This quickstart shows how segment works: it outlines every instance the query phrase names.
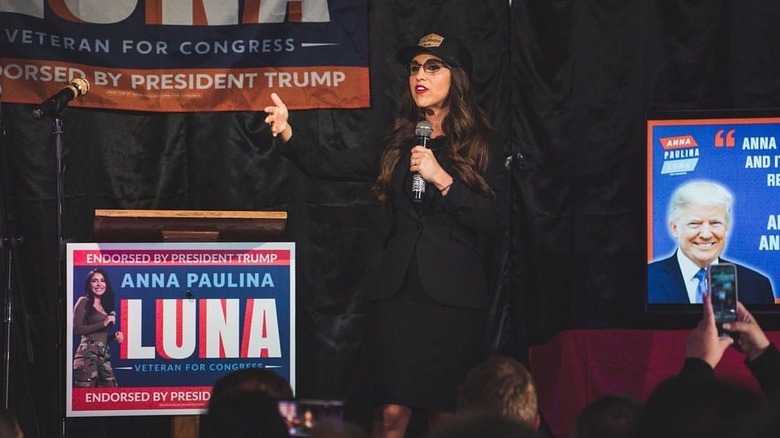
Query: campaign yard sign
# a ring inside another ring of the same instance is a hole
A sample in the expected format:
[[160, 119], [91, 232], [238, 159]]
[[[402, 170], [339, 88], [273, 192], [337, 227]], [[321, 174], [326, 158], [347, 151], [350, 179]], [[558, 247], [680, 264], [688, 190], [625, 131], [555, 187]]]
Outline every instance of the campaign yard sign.
[[246, 368], [267, 368], [279, 373], [295, 387], [295, 243], [92, 243], [67, 245], [67, 333], [66, 416], [171, 415], [194, 415], [204, 413], [213, 383], [227, 373]]

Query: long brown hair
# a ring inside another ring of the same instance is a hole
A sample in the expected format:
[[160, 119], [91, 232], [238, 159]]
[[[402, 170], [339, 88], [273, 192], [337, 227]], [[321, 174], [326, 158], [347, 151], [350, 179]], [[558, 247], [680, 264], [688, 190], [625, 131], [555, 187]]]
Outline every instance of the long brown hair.
[[85, 321], [88, 321], [92, 314], [97, 311], [94, 307], [95, 297], [91, 285], [91, 281], [95, 274], [101, 274], [104, 278], [106, 285], [105, 291], [100, 301], [103, 308], [107, 314], [115, 310], [114, 295], [113, 289], [108, 275], [102, 268], [95, 268], [88, 273], [85, 279], [84, 288], [84, 295], [87, 299], [87, 303], [85, 317]]
[[[445, 102], [449, 111], [442, 124], [442, 129], [450, 145], [446, 152], [449, 159], [454, 163], [452, 169], [463, 182], [470, 188], [493, 198], [496, 196], [480, 172], [484, 172], [487, 168], [489, 156], [489, 145], [487, 135], [491, 127], [486, 115], [477, 103], [468, 75], [462, 68], [451, 67], [451, 87]], [[380, 162], [380, 173], [371, 191], [382, 202], [390, 202], [392, 173], [400, 158], [403, 148], [409, 148], [414, 141], [414, 128], [417, 122], [424, 119], [424, 111], [414, 103], [407, 83], [402, 94], [400, 112], [393, 126], [385, 136], [386, 147]]]

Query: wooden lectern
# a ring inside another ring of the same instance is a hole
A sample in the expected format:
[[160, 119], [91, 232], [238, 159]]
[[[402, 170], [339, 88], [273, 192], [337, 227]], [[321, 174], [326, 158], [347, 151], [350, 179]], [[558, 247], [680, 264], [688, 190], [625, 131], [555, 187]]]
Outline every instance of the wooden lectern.
[[[278, 211], [213, 211], [191, 210], [114, 210], [100, 209], [95, 211], [93, 238], [96, 243], [115, 242], [215, 242], [219, 241], [234, 242], [258, 242], [281, 237], [285, 229], [287, 213]], [[198, 436], [199, 417], [195, 416], [180, 416], [172, 416], [171, 432], [173, 438], [189, 438]]]
[[204, 242], [225, 241], [260, 241], [281, 236], [286, 226], [287, 213], [278, 211], [240, 211], [164, 210], [95, 210], [93, 237], [96, 242], [189, 242], [200, 241]]

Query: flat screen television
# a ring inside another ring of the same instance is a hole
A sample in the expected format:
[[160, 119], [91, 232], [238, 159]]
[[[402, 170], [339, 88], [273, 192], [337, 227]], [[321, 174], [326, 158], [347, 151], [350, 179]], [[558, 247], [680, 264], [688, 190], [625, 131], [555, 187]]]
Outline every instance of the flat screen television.
[[[701, 305], [692, 303], [691, 278], [684, 278], [683, 271], [690, 273], [696, 264], [718, 253], [718, 261], [735, 263], [740, 267], [737, 281], [741, 301], [755, 314], [774, 313], [780, 316], [780, 149], [780, 109], [755, 111], [690, 111], [649, 113], [646, 118], [647, 186], [646, 282], [645, 301], [647, 313], [701, 313]], [[731, 196], [733, 203], [730, 215], [717, 213], [723, 209], [687, 208], [688, 203], [675, 203], [681, 208], [672, 208], [672, 197], [682, 193], [677, 199], [695, 199], [699, 196], [723, 200], [721, 188]]]

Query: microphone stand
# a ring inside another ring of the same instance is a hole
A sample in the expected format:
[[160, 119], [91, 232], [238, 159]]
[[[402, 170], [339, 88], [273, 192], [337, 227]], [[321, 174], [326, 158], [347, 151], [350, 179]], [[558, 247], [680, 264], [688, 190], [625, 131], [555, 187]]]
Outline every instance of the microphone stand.
[[[10, 386], [11, 382], [10, 375], [11, 364], [12, 328], [14, 320], [14, 300], [15, 300], [13, 275], [15, 264], [13, 256], [13, 250], [17, 244], [22, 241], [22, 237], [7, 237], [4, 235], [1, 240], [0, 246], [3, 251], [5, 279], [4, 296], [5, 309], [4, 310], [4, 323], [5, 327], [3, 369], [4, 373], [3, 380], [4, 384], [3, 401], [3, 407], [9, 410], [10, 394]], [[26, 312], [24, 302], [20, 302], [22, 312], [25, 336], [27, 343], [28, 360], [32, 361], [32, 348], [28, 341], [30, 341], [26, 318]], [[22, 295], [20, 294], [18, 299], [23, 300]]]
[[60, 113], [70, 100], [86, 94], [89, 89], [89, 82], [83, 78], [75, 78], [63, 89], [43, 103], [32, 112], [32, 117], [37, 120], [45, 116], [52, 116], [52, 133], [54, 137], [56, 158], [56, 185], [57, 254], [57, 289], [58, 293], [57, 304], [58, 349], [59, 381], [60, 396], [58, 400], [58, 409], [61, 421], [60, 428], [61, 437], [65, 436], [66, 421], [65, 408], [65, 389], [64, 345], [67, 345], [65, 337], [66, 332], [63, 328], [65, 305], [64, 298], [66, 294], [64, 276], [64, 268], [67, 242], [64, 236], [63, 218], [64, 214], [64, 175], [63, 154], [64, 148], [62, 139], [63, 125]]
[[11, 211], [11, 202], [6, 195], [9, 186], [8, 169], [6, 162], [3, 141], [5, 130], [2, 120], [2, 114], [0, 109], [0, 248], [2, 252], [3, 272], [5, 276], [3, 296], [4, 301], [3, 318], [4, 327], [3, 364], [3, 407], [8, 409], [10, 404], [12, 334], [15, 312], [14, 304], [18, 304], [21, 318], [23, 339], [26, 349], [28, 363], [34, 362], [33, 350], [29, 331], [27, 311], [23, 293], [14, 292], [16, 268], [16, 263], [13, 255], [15, 247], [23, 241], [23, 237], [17, 235], [13, 225], [13, 215]]
[[[5, 196], [2, 197], [2, 209], [0, 221], [0, 247], [2, 251], [3, 260], [8, 262], [4, 272], [6, 276], [6, 287], [4, 290], [4, 309], [3, 318], [4, 328], [3, 381], [4, 385], [3, 396], [3, 408], [9, 409], [10, 364], [11, 336], [13, 317], [13, 297], [11, 285], [12, 259], [12, 254], [13, 240], [6, 238], [5, 233], [7, 229], [5, 222], [7, 211], [5, 203]], [[3, 172], [0, 176], [0, 188], [4, 196], [7, 187], [6, 180], [6, 175], [3, 157], [2, 143], [4, 134], [4, 127], [2, 121], [2, 109], [0, 106], [0, 161], [0, 172]], [[0, 98], [2, 95], [2, 90], [0, 87]]]
[[[64, 147], [62, 138], [63, 124], [60, 115], [61, 108], [58, 108], [50, 114], [52, 118], [52, 134], [54, 138], [56, 159], [56, 211], [57, 233], [57, 315], [57, 337], [56, 344], [58, 352], [58, 387], [59, 391], [58, 404], [58, 413], [60, 417], [60, 436], [65, 437], [66, 420], [64, 399], [65, 395], [64, 357], [65, 333], [63, 327], [64, 321], [63, 317], [65, 306], [64, 299], [65, 295], [64, 266], [65, 251], [67, 242], [64, 236], [63, 218], [64, 214], [64, 173], [63, 156]], [[33, 118], [37, 118], [34, 113]]]
[[[62, 121], [58, 113], [53, 117], [52, 128], [52, 133], [55, 139], [56, 167], [57, 176], [56, 180], [57, 226], [58, 250], [59, 257], [57, 261], [62, 261], [64, 253], [64, 246], [65, 240], [63, 236], [64, 187], [63, 144], [62, 138], [63, 128]], [[58, 286], [62, 286], [62, 279], [60, 275], [58, 279]]]
[[[3, 321], [4, 325], [3, 364], [3, 407], [8, 410], [9, 407], [10, 365], [11, 334], [13, 319], [13, 304], [11, 290], [11, 265], [12, 255], [11, 246], [6, 242], [5, 232], [7, 228], [4, 223], [7, 211], [5, 207], [5, 198], [3, 195], [0, 216], [0, 248], [2, 248], [3, 261], [9, 261], [9, 265], [4, 272], [6, 274], [7, 286], [4, 290], [3, 300], [4, 306]], [[4, 126], [2, 120], [2, 108], [0, 105], [0, 190], [4, 194], [6, 189], [5, 178], [6, 173], [3, 165], [2, 144], [4, 133]], [[2, 97], [2, 87], [0, 87], [0, 102]]]
[[[506, 207], [507, 224], [502, 239], [506, 243], [501, 252], [499, 262], [499, 271], [497, 284], [494, 289], [495, 294], [488, 315], [489, 326], [486, 335], [485, 345], [490, 353], [506, 354], [504, 349], [522, 351], [527, 345], [525, 330], [516, 323], [517, 299], [513, 300], [509, 293], [512, 289], [513, 262], [517, 249], [514, 244], [515, 240], [516, 230], [514, 214], [515, 176], [518, 170], [524, 170], [525, 160], [521, 153], [513, 153], [506, 157], [504, 165], [509, 177], [508, 205]], [[517, 358], [526, 364], [528, 360], [527, 355], [523, 355]], [[520, 333], [509, 333], [522, 329], [523, 340], [517, 339]], [[513, 342], [523, 342], [514, 346]]]
[[58, 410], [61, 421], [61, 436], [65, 437], [66, 419], [64, 408], [64, 399], [66, 395], [64, 369], [64, 358], [65, 332], [63, 328], [63, 318], [65, 306], [63, 298], [66, 294], [63, 277], [64, 273], [63, 267], [65, 255], [66, 243], [63, 226], [64, 206], [64, 174], [63, 155], [64, 147], [62, 137], [63, 125], [59, 110], [52, 115], [52, 133], [54, 137], [56, 160], [56, 206], [57, 212], [56, 216], [57, 222], [57, 272], [58, 308], [57, 317], [58, 337], [57, 342], [59, 346], [58, 362], [60, 395], [58, 401]]

